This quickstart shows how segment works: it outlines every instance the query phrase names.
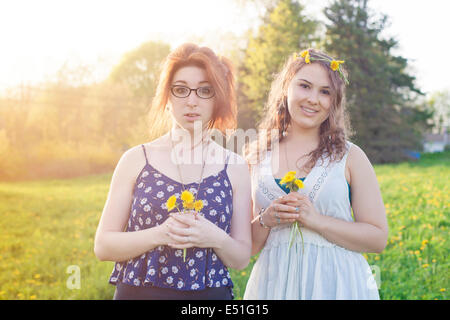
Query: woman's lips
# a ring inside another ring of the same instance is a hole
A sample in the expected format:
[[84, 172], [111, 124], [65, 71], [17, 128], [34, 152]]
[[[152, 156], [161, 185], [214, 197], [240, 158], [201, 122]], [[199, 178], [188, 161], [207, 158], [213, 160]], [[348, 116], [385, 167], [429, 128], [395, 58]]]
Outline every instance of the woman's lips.
[[200, 114], [194, 113], [186, 113], [188, 114], [184, 114], [184, 117], [189, 121], [193, 121], [199, 119], [200, 119]]
[[300, 106], [301, 111], [302, 109], [303, 114], [305, 114], [307, 116], [313, 116], [319, 112], [315, 110], [314, 109], [302, 106]]

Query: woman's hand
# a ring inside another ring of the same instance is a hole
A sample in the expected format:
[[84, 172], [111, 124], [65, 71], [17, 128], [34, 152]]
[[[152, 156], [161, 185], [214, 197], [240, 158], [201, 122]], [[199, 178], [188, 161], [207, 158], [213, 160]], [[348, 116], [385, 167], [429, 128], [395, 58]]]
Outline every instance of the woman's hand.
[[189, 227], [190, 226], [186, 224], [178, 221], [171, 216], [169, 216], [159, 227], [161, 230], [161, 241], [162, 245], [168, 245], [174, 242], [174, 241], [171, 236], [170, 238], [169, 232], [170, 228], [174, 228], [185, 229]]
[[299, 214], [296, 220], [299, 222], [300, 226], [305, 227], [309, 229], [316, 230], [317, 226], [320, 224], [320, 220], [322, 216], [315, 208], [307, 196], [296, 192], [292, 192], [285, 196], [281, 199], [289, 206], [293, 208], [299, 212]]
[[187, 226], [186, 228], [173, 224], [168, 224], [168, 231], [167, 235], [171, 238], [171, 242], [169, 242], [169, 246], [176, 249], [182, 249], [194, 247], [205, 248], [219, 248], [224, 239], [227, 235], [223, 230], [204, 217], [198, 214], [195, 215], [190, 213], [173, 213], [169, 215], [177, 222]]
[[285, 197], [281, 197], [273, 201], [270, 205], [262, 214], [262, 219], [265, 225], [272, 227], [279, 225], [292, 223], [298, 219], [298, 213], [295, 207], [287, 205], [288, 202], [294, 200], [292, 197], [288, 198]]

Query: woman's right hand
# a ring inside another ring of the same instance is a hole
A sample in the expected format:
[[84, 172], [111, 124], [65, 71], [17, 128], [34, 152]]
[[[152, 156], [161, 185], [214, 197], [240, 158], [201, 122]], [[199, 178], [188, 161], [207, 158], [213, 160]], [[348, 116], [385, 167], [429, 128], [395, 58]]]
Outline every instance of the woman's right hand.
[[294, 206], [287, 205], [287, 203], [293, 201], [293, 197], [289, 195], [285, 195], [273, 201], [270, 205], [262, 214], [262, 220], [264, 224], [270, 227], [274, 227], [278, 225], [286, 224], [290, 224], [296, 221], [299, 216], [299, 213]]
[[186, 224], [180, 222], [170, 216], [164, 221], [164, 223], [159, 226], [161, 231], [161, 245], [166, 245], [175, 243], [174, 239], [169, 236], [169, 228], [170, 226], [174, 226], [180, 228], [186, 228], [190, 227]]

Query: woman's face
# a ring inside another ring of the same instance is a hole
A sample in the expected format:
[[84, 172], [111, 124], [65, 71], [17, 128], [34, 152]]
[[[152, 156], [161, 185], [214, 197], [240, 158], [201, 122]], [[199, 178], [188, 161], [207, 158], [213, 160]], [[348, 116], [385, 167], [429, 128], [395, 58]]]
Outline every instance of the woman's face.
[[321, 65], [316, 63], [304, 65], [294, 76], [288, 88], [287, 100], [288, 102], [288, 109], [292, 119], [290, 123], [304, 129], [308, 129], [319, 128], [322, 123], [328, 118], [331, 105], [331, 88], [330, 81], [327, 70]]
[[[187, 66], [179, 69], [175, 73], [171, 84], [170, 101], [171, 108], [170, 109], [172, 117], [177, 126], [192, 132], [194, 131], [194, 123], [201, 123], [202, 129], [206, 128], [207, 124], [211, 120], [214, 109], [215, 100], [214, 96], [209, 98], [204, 98], [209, 96], [214, 92], [211, 83], [208, 81], [205, 70], [196, 66]], [[189, 89], [197, 89], [197, 93], [202, 97], [198, 96], [195, 91], [191, 90], [187, 97], [179, 97], [187, 95]]]

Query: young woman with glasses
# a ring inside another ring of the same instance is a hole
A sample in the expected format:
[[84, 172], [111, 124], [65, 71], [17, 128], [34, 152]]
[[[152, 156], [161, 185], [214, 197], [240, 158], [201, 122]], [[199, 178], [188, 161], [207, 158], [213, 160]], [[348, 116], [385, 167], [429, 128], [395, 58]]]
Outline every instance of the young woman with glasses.
[[[170, 118], [171, 127], [165, 134], [150, 142], [132, 148], [123, 154], [114, 172], [109, 193], [96, 234], [95, 253], [101, 261], [116, 261], [109, 283], [116, 285], [114, 299], [233, 299], [232, 282], [228, 268], [241, 269], [246, 267], [250, 259], [251, 243], [251, 206], [250, 175], [244, 159], [226, 149], [211, 139], [211, 130], [218, 130], [223, 133], [228, 129], [234, 129], [236, 125], [236, 108], [233, 69], [228, 59], [217, 56], [211, 49], [191, 44], [184, 44], [170, 53], [166, 59], [152, 105], [151, 116], [155, 124], [168, 114]], [[194, 204], [201, 200], [201, 207], [183, 211], [182, 199]], [[193, 195], [194, 199], [186, 200], [185, 194]], [[176, 205], [170, 203], [170, 199], [176, 200]]]

